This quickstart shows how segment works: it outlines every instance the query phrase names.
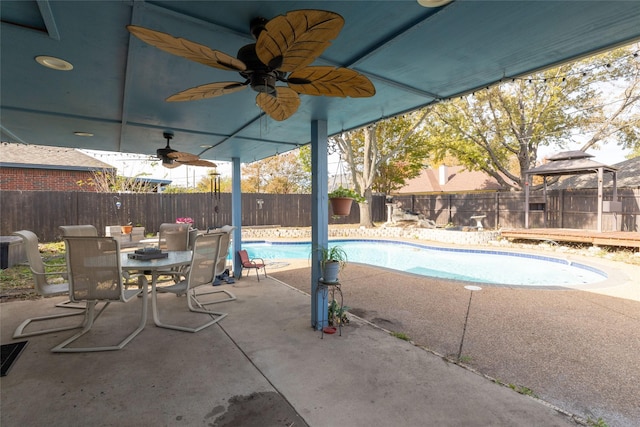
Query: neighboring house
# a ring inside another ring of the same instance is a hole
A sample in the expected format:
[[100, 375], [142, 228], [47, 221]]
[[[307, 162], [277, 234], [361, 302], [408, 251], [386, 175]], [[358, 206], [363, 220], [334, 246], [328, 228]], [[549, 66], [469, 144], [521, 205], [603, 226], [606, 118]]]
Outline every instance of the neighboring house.
[[405, 186], [400, 189], [393, 192], [394, 195], [412, 194], [416, 195], [421, 194], [446, 193], [460, 193], [496, 191], [506, 191], [509, 189], [503, 187], [492, 177], [481, 171], [472, 171], [466, 170], [464, 166], [446, 166], [442, 165], [436, 171], [432, 168], [423, 170], [418, 177], [408, 180]]
[[[640, 189], [640, 156], [613, 165], [611, 166], [618, 169], [617, 174], [616, 185], [618, 189], [625, 188]], [[597, 177], [597, 173], [587, 173], [589, 174], [573, 175], [561, 177], [558, 183], [550, 184], [548, 189], [583, 189], [598, 188]], [[604, 174], [603, 179], [603, 184], [604, 188], [612, 187], [612, 174]]]
[[0, 190], [21, 190], [25, 191], [34, 190], [67, 191], [95, 191], [93, 186], [87, 185], [79, 185], [78, 182], [87, 182], [92, 178], [95, 171], [105, 171], [116, 174], [117, 169], [110, 165], [80, 152], [76, 149], [3, 142], [0, 146]]

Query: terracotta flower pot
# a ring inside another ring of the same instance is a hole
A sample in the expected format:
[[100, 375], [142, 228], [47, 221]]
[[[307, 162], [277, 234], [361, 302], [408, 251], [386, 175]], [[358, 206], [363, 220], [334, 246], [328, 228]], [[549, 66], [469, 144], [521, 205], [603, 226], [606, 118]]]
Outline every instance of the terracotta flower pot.
[[133, 228], [133, 226], [131, 225], [124, 225], [126, 226], [121, 226], [121, 232], [124, 234], [129, 234], [132, 232]]
[[351, 207], [353, 200], [352, 198], [335, 197], [337, 198], [329, 198], [332, 208], [333, 214], [337, 216], [348, 216], [350, 213]]

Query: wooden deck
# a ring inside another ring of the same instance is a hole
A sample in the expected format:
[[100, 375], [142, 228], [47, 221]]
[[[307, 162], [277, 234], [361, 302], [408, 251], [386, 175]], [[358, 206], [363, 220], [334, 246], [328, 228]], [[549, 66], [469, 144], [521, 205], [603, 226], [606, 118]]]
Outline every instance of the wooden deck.
[[533, 229], [505, 229], [501, 230], [501, 236], [508, 239], [542, 240], [546, 240], [558, 242], [570, 242], [589, 243], [594, 245], [603, 246], [630, 247], [640, 248], [640, 232], [599, 232], [591, 230], [565, 229], [543, 228], [535, 228]]

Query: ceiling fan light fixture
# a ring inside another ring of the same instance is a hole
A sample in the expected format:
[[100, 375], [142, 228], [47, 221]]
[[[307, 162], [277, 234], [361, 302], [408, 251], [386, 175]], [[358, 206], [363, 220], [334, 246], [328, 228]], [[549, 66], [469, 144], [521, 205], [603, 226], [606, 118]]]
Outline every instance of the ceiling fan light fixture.
[[65, 60], [56, 57], [50, 56], [43, 55], [35, 57], [35, 61], [41, 65], [51, 69], [63, 71], [69, 71], [73, 69], [73, 65], [69, 62]]
[[276, 95], [276, 88], [275, 90], [276, 83], [276, 78], [275, 73], [268, 73], [256, 72], [251, 75], [251, 88], [257, 92], [262, 93], [266, 93], [270, 95]]

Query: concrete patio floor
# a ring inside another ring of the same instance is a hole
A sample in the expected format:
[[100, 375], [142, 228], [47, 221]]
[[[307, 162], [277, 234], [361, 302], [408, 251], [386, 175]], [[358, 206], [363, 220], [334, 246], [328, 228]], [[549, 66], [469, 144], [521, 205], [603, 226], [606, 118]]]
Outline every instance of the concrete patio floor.
[[[230, 314], [219, 323], [195, 334], [156, 328], [150, 315], [145, 330], [122, 350], [113, 352], [69, 354], [53, 354], [48, 350], [74, 332], [70, 331], [26, 338], [29, 344], [0, 384], [0, 423], [3, 427], [56, 425], [139, 426], [207, 425], [212, 426], [414, 426], [435, 425], [458, 426], [553, 426], [576, 425], [571, 417], [540, 401], [521, 394], [393, 336], [355, 317], [341, 335], [322, 335], [310, 327], [310, 296], [269, 277], [258, 282], [253, 276], [241, 280], [231, 287], [239, 300], [219, 304], [216, 308]], [[102, 342], [113, 340], [133, 329], [140, 311], [142, 299], [125, 304], [112, 304], [98, 320], [90, 338]], [[64, 298], [0, 304], [2, 344], [10, 343], [13, 330], [24, 318], [67, 309], [53, 308], [54, 303]], [[179, 316], [185, 321], [202, 319], [186, 312], [186, 300], [170, 295], [159, 295], [167, 316]]]

